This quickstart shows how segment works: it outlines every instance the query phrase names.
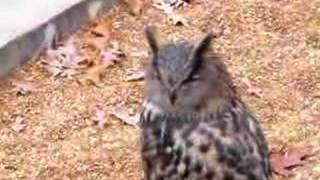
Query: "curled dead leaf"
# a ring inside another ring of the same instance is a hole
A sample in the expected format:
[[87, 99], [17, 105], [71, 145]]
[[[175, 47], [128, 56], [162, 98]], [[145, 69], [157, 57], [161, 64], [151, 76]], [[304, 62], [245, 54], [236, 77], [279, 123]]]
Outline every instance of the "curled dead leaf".
[[320, 112], [310, 112], [306, 110], [302, 111], [300, 113], [300, 119], [305, 122], [308, 123], [312, 124], [313, 125], [320, 126]]
[[101, 59], [94, 65], [90, 67], [86, 70], [85, 69], [84, 74], [82, 74], [78, 80], [81, 83], [79, 84], [85, 85], [89, 83], [93, 84], [97, 86], [101, 81], [101, 80], [106, 68], [112, 65], [119, 60], [118, 56], [112, 52], [108, 51], [102, 51], [104, 52], [100, 52]]
[[15, 92], [16, 90], [17, 94], [24, 95], [30, 94], [30, 93], [39, 91], [39, 85], [33, 82], [28, 81], [16, 80], [12, 80], [11, 82], [15, 87]]
[[163, 11], [165, 13], [169, 20], [170, 20], [176, 25], [181, 25], [186, 26], [188, 27], [189, 25], [186, 18], [182, 15], [178, 13], [174, 12], [176, 11], [174, 10], [183, 5], [186, 5], [186, 2], [181, 0], [174, 0], [170, 1], [160, 0], [154, 0], [153, 2], [153, 6], [158, 9]]
[[17, 116], [14, 122], [14, 124], [13, 122], [10, 126], [12, 129], [13, 130], [18, 133], [19, 132], [20, 132], [25, 129], [26, 125], [24, 122], [24, 120], [21, 116]]
[[141, 70], [137, 70], [135, 71], [129, 72], [127, 76], [126, 81], [135, 81], [143, 79], [145, 76], [145, 71]]
[[103, 129], [106, 123], [106, 113], [102, 110], [98, 109], [95, 113], [94, 120], [97, 124], [100, 129]]
[[121, 120], [127, 124], [135, 126], [137, 126], [139, 121], [139, 116], [138, 114], [130, 113], [128, 109], [123, 107], [117, 107], [109, 111], [109, 114], [112, 115]]
[[289, 170], [292, 168], [301, 165], [303, 165], [305, 158], [306, 158], [312, 155], [312, 153], [311, 146], [305, 145], [306, 146], [299, 147], [286, 152], [280, 152], [272, 153], [271, 156], [271, 161], [272, 167], [274, 172], [278, 173], [280, 175], [284, 176], [288, 176], [292, 175], [291, 171]]
[[120, 60], [119, 59], [118, 56], [109, 51], [103, 51], [105, 52], [101, 52], [101, 64], [106, 67], [108, 67], [112, 65], [116, 62]]
[[78, 47], [79, 45], [79, 40], [76, 38], [72, 36], [66, 41], [61, 45], [55, 49], [48, 49], [45, 53], [44, 57], [40, 60], [45, 69], [49, 72], [54, 76], [71, 77], [76, 74], [77, 74], [78, 69], [80, 66], [79, 64], [84, 61], [87, 57], [82, 53], [80, 48]]
[[258, 97], [261, 97], [262, 95], [262, 88], [259, 87], [253, 84], [248, 78], [244, 78], [243, 80], [244, 84], [248, 87], [247, 88], [246, 90], [248, 94]]
[[78, 80], [81, 83], [79, 84], [85, 85], [92, 84], [98, 86], [98, 85], [101, 81], [101, 80], [106, 68], [105, 65], [94, 65], [85, 71], [85, 73], [80, 76]]
[[100, 51], [103, 51], [105, 48], [107, 44], [108, 40], [106, 38], [102, 37], [94, 37], [96, 38], [91, 38], [87, 40], [88, 45], [91, 46], [96, 49]]
[[112, 53], [118, 57], [124, 57], [125, 55], [125, 54], [120, 47], [119, 43], [118, 41], [115, 41], [111, 42], [111, 47], [106, 50]]

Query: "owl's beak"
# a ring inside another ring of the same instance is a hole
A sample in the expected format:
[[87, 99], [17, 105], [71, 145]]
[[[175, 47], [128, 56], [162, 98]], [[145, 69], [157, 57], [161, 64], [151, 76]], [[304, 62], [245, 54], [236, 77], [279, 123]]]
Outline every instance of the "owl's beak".
[[173, 105], [175, 102], [177, 98], [176, 93], [174, 89], [172, 89], [170, 90], [169, 99], [171, 104]]

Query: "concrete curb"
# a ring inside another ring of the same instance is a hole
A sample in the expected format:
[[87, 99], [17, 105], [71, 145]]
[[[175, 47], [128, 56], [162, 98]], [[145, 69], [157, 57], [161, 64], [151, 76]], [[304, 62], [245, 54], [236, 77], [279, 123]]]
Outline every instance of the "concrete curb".
[[[111, 9], [119, 0], [80, 0], [79, 2], [67, 8], [60, 13], [49, 18], [42, 23], [38, 24], [32, 28], [28, 31], [17, 35], [4, 43], [0, 43], [0, 77], [6, 76], [9, 72], [21, 67], [24, 63], [33, 57], [39, 54], [43, 49], [51, 44], [55, 38], [59, 37], [64, 34], [68, 33], [72, 33], [79, 29], [83, 24], [87, 23], [103, 13]], [[21, 18], [24, 22], [26, 19]]]

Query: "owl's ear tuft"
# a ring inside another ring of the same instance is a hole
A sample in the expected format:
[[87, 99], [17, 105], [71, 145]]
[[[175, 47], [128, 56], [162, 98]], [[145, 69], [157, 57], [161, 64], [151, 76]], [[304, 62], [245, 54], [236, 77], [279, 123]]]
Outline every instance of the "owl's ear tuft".
[[210, 46], [211, 42], [214, 37], [211, 33], [206, 34], [204, 37], [203, 37], [195, 44], [191, 53], [191, 57], [189, 58], [194, 59], [195, 59], [203, 54]]
[[145, 30], [146, 37], [149, 45], [153, 53], [156, 54], [158, 51], [158, 43], [156, 37], [156, 30], [155, 26], [147, 26]]

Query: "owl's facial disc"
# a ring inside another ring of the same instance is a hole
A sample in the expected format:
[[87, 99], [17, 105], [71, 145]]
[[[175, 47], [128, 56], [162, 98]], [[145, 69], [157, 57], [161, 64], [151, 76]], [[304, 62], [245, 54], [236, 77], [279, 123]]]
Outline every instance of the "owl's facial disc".
[[198, 72], [201, 71], [203, 56], [207, 49], [209, 48], [211, 40], [214, 37], [210, 34], [206, 35], [194, 44], [186, 40], [176, 41], [164, 43], [160, 43], [156, 37], [155, 28], [151, 26], [146, 28], [146, 35], [148, 43], [152, 51], [152, 61], [150, 64], [150, 78], [148, 81], [150, 86], [148, 91], [153, 101], [164, 109], [171, 111], [177, 109], [183, 109], [192, 107], [194, 103], [198, 105], [198, 101], [194, 102], [190, 99], [197, 99], [192, 96], [198, 97], [194, 89], [197, 88], [194, 81], [198, 81], [197, 75], [199, 76]]

